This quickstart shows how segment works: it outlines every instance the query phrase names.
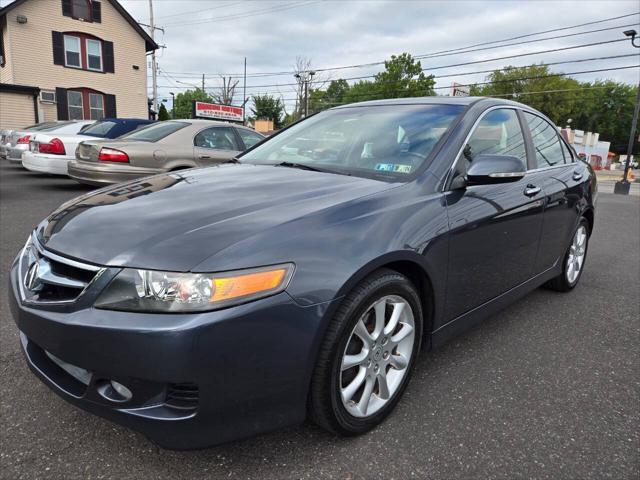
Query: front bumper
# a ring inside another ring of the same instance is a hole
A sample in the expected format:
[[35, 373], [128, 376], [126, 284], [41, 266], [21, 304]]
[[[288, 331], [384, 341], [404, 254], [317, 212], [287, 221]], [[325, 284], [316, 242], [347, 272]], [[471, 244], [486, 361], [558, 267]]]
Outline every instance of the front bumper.
[[22, 156], [22, 165], [28, 170], [41, 173], [46, 173], [54, 175], [67, 175], [67, 165], [72, 158], [58, 155], [49, 155], [34, 153], [26, 150]]
[[[141, 432], [163, 447], [174, 449], [201, 448], [301, 422], [306, 414], [306, 399], [325, 308], [299, 306], [285, 293], [247, 304], [218, 311], [193, 314], [152, 314], [108, 311], [93, 308], [91, 299], [119, 269], [107, 269], [102, 280], [86, 290], [73, 305], [43, 306], [26, 303], [21, 299], [16, 261], [11, 272], [10, 307], [21, 336], [24, 353], [33, 372], [56, 393], [76, 406]], [[119, 403], [110, 400], [100, 393], [109, 380], [115, 380], [131, 390], [134, 396], [128, 401]], [[176, 409], [169, 395], [176, 385], [189, 385], [191, 395], [196, 390], [196, 402]], [[54, 362], [51, 355], [88, 373], [89, 380], [84, 383]]]
[[138, 167], [128, 165], [124, 166], [111, 163], [107, 163], [87, 162], [79, 160], [73, 160], [68, 165], [68, 175], [72, 178], [81, 183], [97, 186], [109, 185], [128, 181], [165, 172], [164, 170]]

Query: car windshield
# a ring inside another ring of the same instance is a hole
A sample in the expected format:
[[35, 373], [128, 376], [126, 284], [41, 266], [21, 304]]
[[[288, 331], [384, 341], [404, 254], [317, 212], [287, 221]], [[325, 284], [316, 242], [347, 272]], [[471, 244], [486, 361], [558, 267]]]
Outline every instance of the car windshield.
[[323, 170], [350, 175], [379, 178], [390, 181], [402, 181], [418, 170], [424, 163], [435, 145], [464, 107], [457, 105], [395, 105], [347, 107], [323, 112], [295, 125], [239, 158], [242, 163], [277, 165]]
[[163, 122], [155, 123], [122, 136], [121, 138], [125, 139], [152, 142], [156, 142], [189, 125], [191, 125], [187, 122], [179, 122], [165, 121]]
[[111, 121], [99, 121], [86, 128], [79, 133], [83, 135], [97, 136], [101, 137], [106, 136], [109, 132], [116, 124], [115, 122]]

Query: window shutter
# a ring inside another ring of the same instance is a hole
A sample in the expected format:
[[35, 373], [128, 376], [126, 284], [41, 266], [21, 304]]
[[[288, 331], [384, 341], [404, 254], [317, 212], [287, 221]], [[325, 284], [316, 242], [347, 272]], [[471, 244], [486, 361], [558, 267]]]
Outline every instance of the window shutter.
[[68, 120], [68, 108], [67, 89], [61, 88], [56, 88], [57, 113], [58, 120]]
[[105, 109], [104, 114], [105, 118], [117, 118], [116, 105], [116, 95], [106, 94], [104, 96], [104, 105]]
[[103, 41], [103, 66], [104, 72], [109, 73], [114, 73], [115, 69], [114, 66], [114, 47], [113, 42]]
[[94, 0], [91, 2], [92, 12], [92, 21], [97, 23], [101, 23], [101, 2]]
[[53, 58], [53, 63], [56, 65], [65, 65], [64, 37], [61, 32], [52, 31]]
[[72, 0], [62, 0], [62, 12], [63, 16], [73, 17], [72, 6]]

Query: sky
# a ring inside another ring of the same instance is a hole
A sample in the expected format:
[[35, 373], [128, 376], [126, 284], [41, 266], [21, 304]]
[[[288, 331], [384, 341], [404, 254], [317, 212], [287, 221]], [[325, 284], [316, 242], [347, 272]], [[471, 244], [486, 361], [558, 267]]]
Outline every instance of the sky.
[[[600, 22], [587, 26], [524, 38], [518, 41], [531, 40], [599, 29], [612, 28], [604, 31], [458, 54], [422, 59], [422, 68], [438, 67], [582, 44], [624, 39], [623, 31], [633, 28], [640, 32], [639, 15], [608, 21], [604, 19], [640, 12], [639, 0], [524, 1], [329, 0], [153, 0], [155, 23], [165, 31], [156, 30], [156, 41], [165, 47], [158, 52], [158, 96], [171, 105], [170, 92], [178, 93], [201, 83], [204, 72], [206, 90], [213, 91], [221, 84], [220, 74], [232, 74], [239, 81], [235, 104], [242, 103], [243, 63], [247, 59], [247, 95], [268, 93], [283, 98], [289, 111], [293, 108], [295, 92], [293, 72], [297, 57], [308, 58], [315, 69], [379, 62], [402, 52], [421, 55], [591, 22]], [[523, 66], [538, 62], [555, 62], [618, 55], [634, 55], [629, 57], [552, 66], [553, 71], [574, 72], [640, 64], [639, 49], [633, 48], [628, 40], [614, 43], [476, 64], [434, 69], [433, 74], [450, 76], [437, 79], [438, 94], [449, 94], [451, 82], [470, 83], [484, 80], [486, 74], [464, 75], [460, 73], [502, 68], [508, 65]], [[315, 79], [323, 83], [340, 78], [372, 75], [383, 69], [381, 65], [317, 72]], [[640, 68], [572, 75], [577, 79], [586, 81], [605, 78], [631, 83], [638, 83]], [[149, 0], [120, 0], [125, 7], [138, 22], [149, 24]], [[276, 72], [282, 75], [260, 76], [256, 74]], [[151, 80], [148, 86], [151, 95]]]

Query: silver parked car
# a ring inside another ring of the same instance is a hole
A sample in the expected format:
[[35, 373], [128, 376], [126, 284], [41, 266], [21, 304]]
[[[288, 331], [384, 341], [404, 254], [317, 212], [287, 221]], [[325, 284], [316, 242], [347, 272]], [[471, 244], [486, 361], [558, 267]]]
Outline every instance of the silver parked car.
[[68, 163], [68, 173], [70, 177], [82, 183], [93, 185], [103, 185], [117, 183], [154, 174], [195, 167], [211, 165], [229, 160], [246, 149], [251, 147], [266, 137], [246, 127], [216, 121], [192, 119], [159, 122], [113, 140], [88, 140], [81, 142], [76, 151], [76, 160]]

